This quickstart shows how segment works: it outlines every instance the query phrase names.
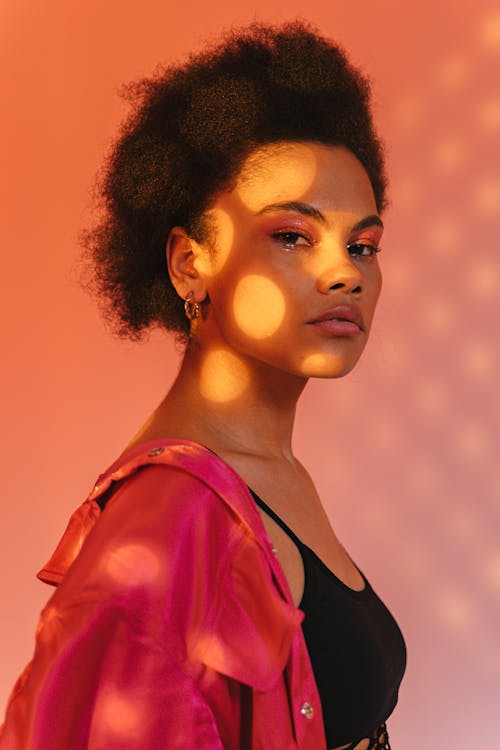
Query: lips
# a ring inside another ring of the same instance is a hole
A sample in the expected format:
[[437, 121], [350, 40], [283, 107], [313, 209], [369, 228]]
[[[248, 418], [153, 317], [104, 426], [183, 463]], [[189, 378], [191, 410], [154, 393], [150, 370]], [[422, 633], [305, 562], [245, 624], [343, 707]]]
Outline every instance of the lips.
[[338, 305], [324, 312], [312, 320], [308, 321], [308, 325], [313, 325], [324, 328], [329, 325], [334, 333], [335, 328], [334, 324], [339, 324], [339, 331], [344, 323], [345, 332], [355, 331], [354, 325], [359, 331], [364, 332], [365, 328], [363, 318], [359, 309], [353, 305]]

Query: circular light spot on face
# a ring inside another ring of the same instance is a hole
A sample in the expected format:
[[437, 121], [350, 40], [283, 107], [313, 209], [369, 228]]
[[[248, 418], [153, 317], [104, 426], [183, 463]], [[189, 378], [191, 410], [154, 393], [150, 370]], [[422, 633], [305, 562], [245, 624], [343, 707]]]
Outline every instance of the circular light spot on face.
[[135, 742], [141, 734], [141, 728], [146, 718], [144, 711], [140, 709], [135, 701], [122, 695], [119, 691], [115, 692], [111, 692], [101, 697], [97, 705], [96, 714], [96, 725], [102, 731], [114, 735], [118, 737], [129, 738], [133, 736]]
[[262, 147], [253, 152], [243, 166], [238, 183], [237, 192], [240, 199], [245, 206], [252, 211], [256, 211], [266, 205], [278, 202], [288, 195], [292, 187], [296, 201], [312, 186], [317, 170], [317, 163], [316, 156], [312, 149], [304, 144], [280, 143]]
[[300, 368], [302, 373], [307, 377], [335, 377], [335, 373], [344, 374], [345, 368], [345, 361], [342, 357], [332, 354], [316, 352], [306, 356], [302, 362]]
[[283, 293], [275, 283], [267, 277], [255, 274], [251, 274], [242, 278], [237, 284], [234, 294], [233, 310], [236, 322], [242, 332], [254, 339], [261, 339], [269, 337], [277, 331], [283, 320], [285, 313], [285, 299]]
[[479, 38], [481, 43], [486, 47], [494, 49], [500, 48], [500, 11], [496, 10], [483, 17], [479, 27]]
[[201, 371], [200, 390], [201, 394], [206, 400], [217, 403], [223, 403], [233, 400], [241, 395], [248, 386], [248, 371], [246, 366], [237, 355], [227, 350], [221, 349], [213, 349], [205, 355]]
[[214, 246], [209, 249], [205, 249], [196, 259], [194, 264], [197, 271], [207, 276], [212, 276], [218, 273], [224, 266], [230, 254], [233, 245], [234, 233], [234, 224], [231, 218], [227, 212], [220, 208], [214, 208], [207, 212], [207, 219], [215, 236]]
[[107, 574], [116, 582], [122, 585], [131, 587], [151, 583], [158, 577], [161, 569], [161, 565], [158, 556], [145, 545], [133, 544], [126, 544], [116, 548], [110, 552], [105, 562], [105, 569]]

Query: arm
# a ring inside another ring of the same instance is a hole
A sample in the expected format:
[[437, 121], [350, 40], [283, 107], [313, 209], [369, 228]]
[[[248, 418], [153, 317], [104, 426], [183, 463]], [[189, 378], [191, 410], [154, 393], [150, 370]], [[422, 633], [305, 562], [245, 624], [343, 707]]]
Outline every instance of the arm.
[[80, 554], [41, 615], [34, 658], [13, 690], [0, 743], [2, 750], [81, 750], [91, 747], [96, 750], [160, 748], [221, 750], [224, 746], [212, 710], [199, 689], [199, 666], [189, 661], [189, 644], [204, 628], [205, 618], [210, 618], [214, 582], [224, 575], [225, 559], [234, 542], [226, 535], [227, 525], [216, 521], [222, 506], [208, 489], [174, 469], [158, 467], [144, 469], [129, 479], [114, 496], [85, 543]]

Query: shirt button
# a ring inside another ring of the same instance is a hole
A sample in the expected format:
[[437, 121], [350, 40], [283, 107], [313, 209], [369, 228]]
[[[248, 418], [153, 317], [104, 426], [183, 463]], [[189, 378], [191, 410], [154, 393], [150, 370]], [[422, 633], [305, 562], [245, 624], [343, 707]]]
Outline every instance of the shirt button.
[[309, 702], [304, 702], [300, 710], [301, 714], [305, 716], [306, 718], [310, 720], [313, 718], [314, 714], [314, 710], [312, 706]]
[[158, 447], [153, 449], [148, 453], [148, 457], [155, 457], [163, 453], [164, 452], [164, 448], [162, 447]]

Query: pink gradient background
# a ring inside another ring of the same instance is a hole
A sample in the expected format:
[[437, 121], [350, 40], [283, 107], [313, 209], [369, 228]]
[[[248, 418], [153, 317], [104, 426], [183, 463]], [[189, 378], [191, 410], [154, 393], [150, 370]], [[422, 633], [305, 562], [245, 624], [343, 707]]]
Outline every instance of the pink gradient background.
[[0, 9], [2, 119], [2, 234], [3, 408], [3, 505], [0, 546], [2, 581], [0, 712], [16, 676], [30, 656], [38, 613], [51, 591], [33, 577], [58, 540], [71, 510], [83, 500], [97, 474], [114, 459], [172, 380], [180, 357], [172, 342], [157, 333], [140, 346], [111, 339], [93, 305], [76, 284], [77, 234], [91, 219], [90, 191], [96, 170], [125, 110], [116, 93], [121, 83], [150, 73], [157, 63], [177, 60], [231, 23], [305, 16], [344, 46], [373, 79], [377, 121], [388, 148], [392, 200], [381, 259], [386, 283], [367, 353], [355, 372], [341, 382], [311, 382], [300, 408], [296, 432], [296, 451], [310, 469], [342, 540], [398, 618], [408, 641], [409, 663], [399, 705], [390, 723], [393, 750], [500, 748], [500, 472], [498, 454], [500, 391], [498, 387], [500, 184], [500, 13], [493, 2], [342, 3], [289, 0], [261, 0], [241, 6], [218, 0], [203, 8], [195, 2], [53, 0], [49, 3], [3, 0]]

